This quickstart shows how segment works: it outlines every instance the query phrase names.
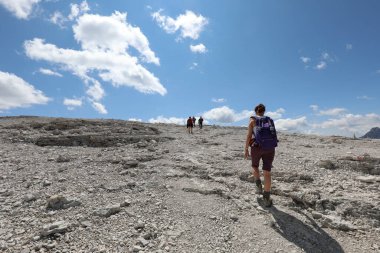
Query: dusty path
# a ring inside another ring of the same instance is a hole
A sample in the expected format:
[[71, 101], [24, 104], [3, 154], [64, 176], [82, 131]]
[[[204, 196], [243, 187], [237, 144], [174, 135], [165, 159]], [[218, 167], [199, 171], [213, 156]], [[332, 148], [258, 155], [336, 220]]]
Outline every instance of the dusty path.
[[133, 122], [105, 120], [78, 120], [28, 117], [0, 118], [0, 251], [5, 252], [286, 252], [379, 252], [380, 246], [380, 142], [373, 140], [355, 140], [347, 138], [311, 136], [281, 133], [273, 171], [273, 195], [275, 206], [271, 208], [263, 208], [259, 196], [254, 193], [254, 186], [248, 178], [251, 163], [242, 158], [246, 129], [206, 126], [203, 130], [195, 129], [193, 135], [187, 134], [184, 127], [161, 124], [152, 125]]

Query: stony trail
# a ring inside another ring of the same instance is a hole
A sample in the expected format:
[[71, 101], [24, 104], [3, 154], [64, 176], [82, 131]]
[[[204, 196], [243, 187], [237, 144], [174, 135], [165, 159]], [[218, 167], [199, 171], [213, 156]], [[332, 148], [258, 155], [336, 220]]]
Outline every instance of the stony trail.
[[91, 120], [33, 117], [2, 117], [0, 123], [0, 252], [254, 252], [380, 252], [380, 140], [356, 139], [334, 136], [319, 136], [283, 133], [279, 133], [280, 142], [276, 152], [272, 178], [274, 207], [264, 208], [250, 178], [250, 161], [242, 159], [246, 128], [206, 126], [201, 130], [195, 127], [193, 135], [187, 134], [185, 127], [165, 124], [149, 124], [116, 120]]

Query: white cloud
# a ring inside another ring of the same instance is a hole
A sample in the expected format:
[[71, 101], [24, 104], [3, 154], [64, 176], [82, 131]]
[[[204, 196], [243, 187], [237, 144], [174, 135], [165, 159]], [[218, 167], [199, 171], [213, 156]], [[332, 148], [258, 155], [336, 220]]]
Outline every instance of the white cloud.
[[92, 106], [95, 110], [101, 114], [106, 114], [108, 113], [104, 105], [98, 102], [92, 101]]
[[0, 71], [0, 110], [6, 110], [19, 107], [28, 107], [34, 104], [46, 104], [50, 99], [44, 95], [42, 91], [38, 90], [32, 85], [28, 83], [21, 78], [11, 73], [4, 72]]
[[185, 124], [187, 119], [183, 118], [171, 117], [167, 118], [163, 116], [157, 116], [159, 117], [149, 119], [148, 123], [165, 123], [172, 124], [183, 125]]
[[45, 75], [56, 76], [58, 77], [62, 77], [62, 74], [59, 73], [51, 70], [49, 69], [41, 68], [40, 67], [39, 72]]
[[212, 98], [212, 102], [219, 103], [223, 103], [227, 101], [225, 98]]
[[380, 74], [380, 69], [375, 72], [378, 74]]
[[269, 111], [265, 114], [273, 119], [278, 119], [282, 118], [283, 113], [285, 113], [285, 109], [281, 108], [277, 109], [277, 110], [273, 112]]
[[[87, 93], [91, 100], [98, 103], [104, 97], [104, 91], [99, 82], [95, 77], [96, 75], [104, 81], [109, 82], [115, 87], [124, 86], [131, 87], [143, 93], [157, 93], [161, 95], [165, 95], [167, 91], [157, 78], [139, 63], [139, 59], [130, 55], [127, 51], [130, 47], [134, 47], [140, 54], [143, 61], [153, 63], [159, 65], [159, 59], [155, 57], [154, 52], [150, 50], [148, 40], [138, 27], [134, 27], [127, 23], [126, 17], [126, 13], [116, 12], [110, 16], [104, 16], [85, 14], [81, 16], [77, 19], [77, 24], [73, 27], [75, 39], [81, 44], [82, 50], [77, 50], [60, 48], [53, 44], [46, 43], [43, 39], [36, 38], [24, 42], [24, 46], [26, 54], [29, 58], [36, 60], [43, 60], [58, 65], [63, 69], [69, 71], [83, 80], [88, 88]], [[106, 112], [105, 108], [96, 104], [92, 106], [101, 113]]]
[[344, 108], [330, 108], [332, 109], [323, 110], [319, 111], [319, 115], [332, 116], [337, 116], [342, 114], [346, 112], [347, 110]]
[[322, 61], [318, 64], [317, 64], [315, 68], [318, 70], [321, 70], [326, 68], [327, 67], [327, 63], [324, 61]]
[[300, 60], [304, 63], [305, 63], [305, 64], [310, 62], [311, 60], [311, 58], [302, 56], [301, 58], [300, 56]]
[[[79, 18], [77, 24], [73, 26], [74, 35], [76, 40], [81, 43], [83, 50], [94, 51], [100, 51], [105, 52], [110, 51], [113, 53], [124, 54], [130, 46], [136, 49], [140, 54], [143, 61], [159, 65], [159, 60], [149, 46], [149, 42], [145, 35], [141, 31], [139, 27], [135, 27], [127, 23], [127, 13], [114, 12], [111, 16], [105, 16], [86, 14]], [[137, 60], [130, 57], [133, 62]]]
[[370, 97], [366, 95], [362, 95], [364, 96], [358, 96], [357, 99], [366, 100], [372, 100], [373, 98], [374, 97]]
[[75, 99], [77, 98], [71, 99], [65, 98], [63, 102], [64, 105], [66, 105], [68, 110], [74, 110], [76, 106], [77, 107], [81, 107], [83, 102], [82, 103], [82, 99]]
[[51, 15], [49, 21], [50, 19], [50, 22], [59, 26], [62, 28], [66, 27], [64, 25], [64, 24], [67, 20], [66, 17], [64, 17], [62, 13], [58, 11], [57, 11], [52, 14], [54, 15]]
[[345, 135], [350, 136], [355, 133], [359, 135], [363, 135], [364, 134], [374, 127], [378, 127], [380, 124], [380, 115], [373, 113], [362, 115], [358, 114], [356, 115], [352, 114], [348, 114], [344, 115], [340, 118], [330, 119], [319, 124], [315, 124], [313, 128], [321, 128], [331, 134]]
[[319, 110], [319, 106], [317, 105], [310, 105], [310, 108], [315, 112], [317, 112]]
[[252, 111], [244, 110], [242, 112], [238, 113], [236, 112], [232, 109], [227, 106], [223, 106], [223, 107], [214, 108], [210, 110], [203, 113], [201, 114], [203, 115], [205, 119], [213, 121], [220, 123], [231, 123], [240, 121], [244, 119], [248, 119], [252, 114]]
[[183, 14], [179, 15], [175, 20], [172, 17], [161, 15], [162, 10], [157, 11], [152, 14], [153, 19], [157, 22], [160, 27], [164, 29], [168, 33], [174, 33], [179, 30], [182, 38], [190, 38], [194, 40], [199, 38], [200, 34], [208, 23], [208, 19], [201, 15], [197, 15], [193, 12], [188, 10]]
[[190, 45], [190, 50], [194, 53], [206, 53], [207, 51], [206, 46], [205, 48], [204, 44], [200, 43], [202, 44], [194, 45]]
[[348, 50], [352, 50], [353, 49], [353, 45], [351, 44], [346, 44], [346, 49]]
[[128, 121], [142, 122], [142, 119], [134, 118], [129, 118]]
[[32, 12], [34, 5], [38, 4], [41, 0], [0, 0], [0, 4], [18, 18], [21, 19], [28, 19], [28, 18]]
[[87, 3], [87, 1], [83, 1], [80, 5], [76, 4], [71, 4], [71, 12], [69, 16], [68, 17], [69, 20], [73, 20], [78, 17], [78, 16], [83, 14], [89, 11], [90, 11], [90, 9]]
[[276, 120], [275, 123], [276, 129], [282, 131], [296, 131], [303, 132], [305, 129], [309, 124], [306, 117], [304, 116], [301, 117], [293, 119], [292, 118], [280, 119]]
[[96, 101], [98, 101], [102, 99], [105, 95], [105, 92], [101, 85], [98, 81], [94, 80], [94, 82], [92, 86], [89, 86], [86, 92], [87, 95], [92, 99]]

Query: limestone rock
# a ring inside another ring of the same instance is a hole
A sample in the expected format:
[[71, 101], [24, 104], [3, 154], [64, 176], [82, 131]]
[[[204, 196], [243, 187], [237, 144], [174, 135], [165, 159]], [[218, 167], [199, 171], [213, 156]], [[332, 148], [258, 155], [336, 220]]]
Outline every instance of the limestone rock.
[[119, 213], [121, 210], [120, 205], [112, 205], [114, 206], [109, 206], [101, 208], [98, 209], [94, 211], [94, 215], [96, 216], [103, 217], [110, 217], [112, 215]]

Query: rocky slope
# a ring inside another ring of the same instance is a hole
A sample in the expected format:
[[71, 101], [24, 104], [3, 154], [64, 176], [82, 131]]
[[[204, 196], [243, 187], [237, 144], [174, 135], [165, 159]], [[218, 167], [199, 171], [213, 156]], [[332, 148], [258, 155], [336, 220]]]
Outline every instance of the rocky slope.
[[242, 159], [246, 128], [207, 126], [201, 130], [195, 129], [193, 135], [186, 134], [185, 127], [163, 124], [150, 124], [113, 120], [89, 120], [24, 117], [2, 117], [0, 124], [0, 252], [254, 252], [379, 252], [380, 246], [380, 141], [368, 139], [357, 140], [341, 137], [324, 137], [281, 133], [273, 170], [273, 191], [274, 207], [264, 208], [261, 203], [261, 196], [256, 195], [250, 176], [250, 161]]
[[363, 136], [361, 137], [364, 138], [379, 139], [380, 139], [380, 129], [379, 127], [375, 127], [373, 128]]

